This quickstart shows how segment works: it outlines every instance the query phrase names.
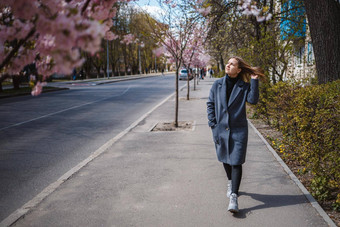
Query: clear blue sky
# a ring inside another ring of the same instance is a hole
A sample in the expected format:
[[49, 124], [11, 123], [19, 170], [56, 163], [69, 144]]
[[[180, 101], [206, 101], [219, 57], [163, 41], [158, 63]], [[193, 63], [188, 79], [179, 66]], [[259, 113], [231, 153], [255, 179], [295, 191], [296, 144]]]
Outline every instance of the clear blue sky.
[[159, 6], [159, 2], [156, 0], [136, 0], [136, 2], [131, 2], [131, 3], [141, 7], [150, 14], [156, 17], [157, 18], [162, 10]]
[[154, 6], [158, 6], [158, 2], [155, 0], [137, 0], [136, 3], [141, 6], [148, 5]]

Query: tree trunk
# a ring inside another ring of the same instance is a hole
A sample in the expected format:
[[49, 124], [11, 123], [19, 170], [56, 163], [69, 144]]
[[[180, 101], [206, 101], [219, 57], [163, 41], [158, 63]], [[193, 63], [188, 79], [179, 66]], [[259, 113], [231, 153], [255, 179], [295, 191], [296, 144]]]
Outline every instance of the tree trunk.
[[18, 90], [20, 89], [20, 79], [21, 79], [19, 75], [13, 75], [12, 79], [13, 81], [13, 89]]
[[100, 74], [100, 67], [95, 67], [97, 72], [97, 78], [99, 78]]
[[176, 84], [175, 82], [176, 86], [176, 91], [175, 106], [175, 126], [177, 129], [178, 125], [178, 121], [179, 103], [178, 104], [179, 100], [178, 101], [179, 97], [179, 92], [178, 83], [179, 65], [178, 67], [176, 63], [176, 78], [175, 76]]
[[124, 65], [125, 72], [124, 73], [125, 77], [127, 75], [128, 67], [127, 58], [126, 49], [126, 45], [124, 45], [123, 50]]
[[193, 74], [194, 78], [194, 92], [196, 89], [196, 73]]
[[5, 75], [0, 76], [0, 92], [3, 92], [2, 82], [4, 82], [8, 77], [9, 79], [9, 74], [5, 74]]
[[272, 82], [275, 86], [276, 82], [276, 75], [273, 71], [272, 76]]
[[304, 0], [308, 22], [310, 29], [316, 64], [318, 83], [321, 84], [329, 82], [336, 80], [340, 78], [340, 5], [339, 1], [331, 0]]
[[189, 76], [189, 71], [188, 69], [187, 83], [187, 100], [191, 99], [190, 98], [190, 89]]
[[225, 68], [224, 64], [224, 61], [222, 55], [220, 55], [220, 71], [224, 71], [224, 66]]
[[121, 67], [119, 62], [118, 61], [117, 68], [118, 72], [118, 76], [121, 76], [120, 69]]

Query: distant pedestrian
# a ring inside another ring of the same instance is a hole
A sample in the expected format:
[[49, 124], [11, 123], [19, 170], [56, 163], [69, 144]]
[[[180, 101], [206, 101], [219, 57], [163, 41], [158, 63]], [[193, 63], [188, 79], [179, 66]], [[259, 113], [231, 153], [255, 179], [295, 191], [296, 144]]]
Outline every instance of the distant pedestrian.
[[164, 68], [162, 68], [161, 73], [162, 71], [162, 76], [164, 76]]
[[242, 165], [245, 161], [246, 155], [248, 135], [248, 129], [245, 106], [247, 102], [253, 104], [257, 104], [259, 97], [258, 80], [259, 76], [263, 77], [264, 75], [258, 68], [252, 67], [239, 57], [231, 57], [225, 67], [226, 76], [214, 82], [211, 88], [209, 98], [207, 103], [208, 123], [212, 130], [218, 160], [222, 162], [228, 179], [227, 197], [230, 197], [228, 211], [233, 212], [238, 212], [238, 200], [239, 190], [242, 174]]
[[82, 68], [79, 73], [79, 76], [81, 80], [83, 80], [85, 76], [84, 70]]
[[76, 80], [77, 76], [77, 73], [76, 68], [74, 68], [72, 74], [72, 79], [75, 80]]
[[209, 70], [210, 78], [212, 78], [214, 72], [212, 68]]

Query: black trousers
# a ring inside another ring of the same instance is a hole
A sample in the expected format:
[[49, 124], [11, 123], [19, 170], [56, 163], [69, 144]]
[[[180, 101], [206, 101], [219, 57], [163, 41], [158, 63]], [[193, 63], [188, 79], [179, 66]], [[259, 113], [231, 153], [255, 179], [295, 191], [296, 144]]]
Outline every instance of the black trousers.
[[224, 168], [226, 172], [228, 180], [231, 180], [232, 182], [232, 193], [239, 194], [239, 189], [241, 181], [242, 175], [242, 165], [238, 165], [232, 166], [226, 163], [223, 163]]

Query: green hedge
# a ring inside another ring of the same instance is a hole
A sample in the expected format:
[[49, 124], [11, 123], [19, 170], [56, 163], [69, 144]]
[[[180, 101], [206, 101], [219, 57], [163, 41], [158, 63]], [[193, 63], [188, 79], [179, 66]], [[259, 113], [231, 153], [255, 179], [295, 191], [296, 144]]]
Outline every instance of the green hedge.
[[340, 148], [339, 143], [340, 135], [340, 118], [339, 110], [340, 102], [339, 98], [340, 88], [340, 80], [334, 82], [322, 85], [314, 85], [303, 87], [299, 87], [287, 82], [281, 82], [274, 85], [263, 84], [261, 87], [261, 94], [259, 103], [255, 107], [256, 114], [265, 118], [269, 124], [280, 130], [283, 134], [282, 143], [280, 147], [280, 151], [284, 159], [295, 160], [305, 167], [301, 173], [309, 173], [312, 177], [310, 184], [310, 188], [314, 197], [320, 201], [334, 200], [333, 205], [334, 209], [340, 211]]

